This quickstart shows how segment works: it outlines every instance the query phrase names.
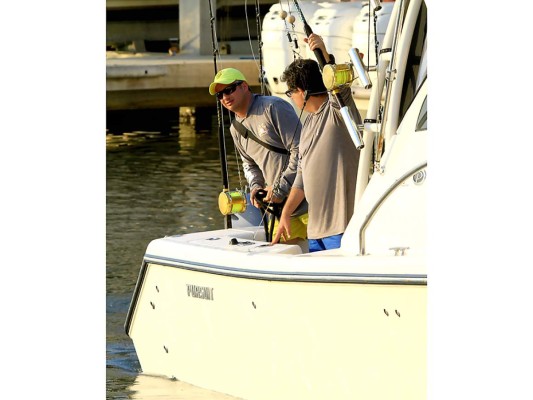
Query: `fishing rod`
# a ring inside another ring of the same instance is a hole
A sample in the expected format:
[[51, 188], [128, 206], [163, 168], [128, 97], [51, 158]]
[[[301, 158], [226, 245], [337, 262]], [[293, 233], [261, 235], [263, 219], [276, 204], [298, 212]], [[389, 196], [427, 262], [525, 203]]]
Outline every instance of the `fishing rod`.
[[[304, 29], [304, 31], [307, 37], [309, 37], [313, 32], [311, 28], [308, 24], [303, 14], [297, 1], [298, 0], [293, 0], [293, 2], [298, 13], [302, 21]], [[315, 49], [313, 51], [318, 62], [321, 70], [323, 69], [324, 65], [326, 65], [326, 61], [320, 49]]]
[[[219, 152], [221, 166], [222, 182], [223, 187], [222, 192], [229, 192], [229, 178], [227, 164], [223, 120], [222, 107], [221, 103], [217, 96], [215, 96], [217, 105], [218, 131], [219, 147], [220, 151]], [[211, 33], [213, 50], [214, 68], [215, 76], [218, 72], [217, 63], [217, 56], [218, 52], [217, 42], [215, 36], [215, 32], [214, 23], [215, 19], [213, 13], [211, 0], [209, 0]], [[224, 220], [226, 229], [227, 229], [232, 227], [231, 214], [226, 214]]]
[[[329, 89], [327, 84], [326, 86], [335, 96], [340, 107], [340, 111], [347, 129], [355, 145], [357, 150], [361, 150], [364, 146], [361, 132], [355, 123], [350, 109], [346, 106], [338, 88], [331, 85]], [[306, 36], [309, 37], [313, 32], [311, 28], [308, 24], [301, 10], [297, 0], [293, 0], [296, 9], [302, 21]], [[322, 72], [326, 64], [327, 64], [324, 55], [320, 49], [317, 48], [313, 50], [321, 71]], [[357, 55], [358, 62], [354, 60], [351, 54], [352, 61], [357, 69], [360, 70], [361, 65], [361, 61]], [[335, 71], [333, 71], [333, 76], [335, 76]], [[336, 78], [332, 80], [336, 83]]]

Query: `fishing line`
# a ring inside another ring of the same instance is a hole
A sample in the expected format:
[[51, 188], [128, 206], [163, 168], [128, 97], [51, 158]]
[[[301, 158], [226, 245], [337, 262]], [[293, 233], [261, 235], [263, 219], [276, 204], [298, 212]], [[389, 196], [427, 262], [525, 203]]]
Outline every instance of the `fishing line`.
[[256, 61], [256, 59], [255, 55], [251, 38], [250, 27], [249, 28], [247, 9], [247, 0], [245, 0], [244, 4], [245, 18], [247, 29], [248, 38], [253, 59]]
[[255, 53], [253, 48], [253, 44], [252, 42], [250, 29], [248, 20], [247, 7], [247, 0], [245, 0], [244, 7], [245, 13], [245, 17], [247, 29], [248, 39], [250, 46], [251, 53], [257, 68], [260, 75], [262, 74], [261, 69], [261, 68], [258, 64]]
[[280, 10], [281, 10], [280, 14], [280, 18], [283, 20], [285, 28], [286, 35], [291, 47], [292, 47], [292, 39], [286, 19], [286, 17], [288, 14], [283, 8], [282, 1], [280, 0], [279, 2]]
[[[280, 7], [282, 11], [280, 15], [284, 22], [285, 27], [287, 34], [288, 41], [289, 41], [293, 57], [293, 62], [297, 58], [302, 58], [301, 54], [299, 53], [298, 38], [295, 27], [295, 18], [292, 14], [289, 0], [287, 0], [287, 6], [288, 12], [285, 12], [283, 9], [281, 0], [280, 1]], [[292, 37], [289, 28], [289, 23], [292, 31]]]
[[[237, 168], [238, 178], [239, 182], [239, 186], [242, 192], [246, 193], [247, 185], [244, 185], [242, 180], [240, 162], [239, 155], [236, 147], [234, 144], [234, 152]], [[227, 110], [230, 126], [232, 122], [232, 116], [230, 110], [225, 109]]]

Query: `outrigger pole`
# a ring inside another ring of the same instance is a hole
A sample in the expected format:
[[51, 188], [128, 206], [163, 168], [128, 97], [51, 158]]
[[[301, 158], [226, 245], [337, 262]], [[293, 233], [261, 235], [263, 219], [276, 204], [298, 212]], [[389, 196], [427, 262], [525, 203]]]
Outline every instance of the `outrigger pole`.
[[[226, 151], [224, 131], [223, 121], [222, 106], [220, 101], [217, 96], [215, 96], [217, 105], [218, 130], [219, 146], [219, 152], [222, 178], [223, 192], [229, 191], [229, 178], [227, 166]], [[217, 43], [215, 36], [215, 30], [214, 25], [215, 19], [213, 15], [212, 4], [211, 0], [209, 0], [211, 33], [213, 50], [214, 68], [215, 76], [218, 72], [217, 63], [217, 54], [219, 53]], [[231, 215], [227, 214], [224, 219], [225, 223], [225, 228], [227, 229], [232, 227]]]
[[[346, 126], [353, 140], [357, 150], [361, 150], [364, 146], [361, 134], [354, 121], [349, 108], [345, 104], [338, 90], [335, 88], [332, 92], [335, 96], [340, 107], [340, 111]], [[309, 37], [313, 33], [304, 16], [298, 4], [297, 0], [292, 0], [303, 23], [305, 34]], [[321, 72], [326, 64], [325, 58], [320, 49], [314, 49], [313, 51], [317, 59]]]

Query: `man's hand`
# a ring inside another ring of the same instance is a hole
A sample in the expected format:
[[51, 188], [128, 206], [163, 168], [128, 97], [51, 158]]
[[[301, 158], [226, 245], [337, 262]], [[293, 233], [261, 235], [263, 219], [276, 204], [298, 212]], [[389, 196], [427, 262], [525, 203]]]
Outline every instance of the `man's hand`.
[[255, 187], [257, 188], [252, 189], [250, 193], [250, 199], [253, 206], [257, 208], [260, 208], [260, 206], [255, 197], [256, 193], [260, 190], [262, 190], [263, 189], [259, 187]]
[[276, 234], [273, 239], [271, 243], [271, 245], [272, 245], [279, 242], [280, 238], [281, 238], [285, 241], [291, 240], [290, 239], [290, 214], [288, 214], [282, 213], [277, 229]]
[[323, 41], [322, 37], [314, 33], [311, 33], [308, 38], [304, 38], [303, 40], [309, 45], [310, 50], [314, 51], [316, 49], [320, 49], [326, 58], [326, 62], [330, 61], [329, 60], [329, 54], [327, 53], [325, 45]]
[[264, 199], [266, 201], [264, 202], [275, 203], [280, 203], [284, 200], [283, 199], [278, 197], [273, 194], [273, 186], [268, 186], [268, 187], [264, 189], [268, 192], [267, 193]]

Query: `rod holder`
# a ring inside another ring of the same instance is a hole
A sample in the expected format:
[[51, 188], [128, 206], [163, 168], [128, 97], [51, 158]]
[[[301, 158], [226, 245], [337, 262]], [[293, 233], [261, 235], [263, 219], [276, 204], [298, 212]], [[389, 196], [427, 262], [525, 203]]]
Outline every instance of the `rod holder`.
[[359, 50], [356, 48], [351, 48], [348, 53], [352, 62], [353, 67], [357, 74], [362, 86], [366, 89], [372, 88], [372, 83], [359, 55]]
[[359, 129], [356, 125], [353, 117], [350, 110], [347, 106], [343, 106], [340, 110], [342, 116], [344, 120], [346, 126], [355, 145], [357, 150], [361, 150], [364, 146], [361, 134]]

